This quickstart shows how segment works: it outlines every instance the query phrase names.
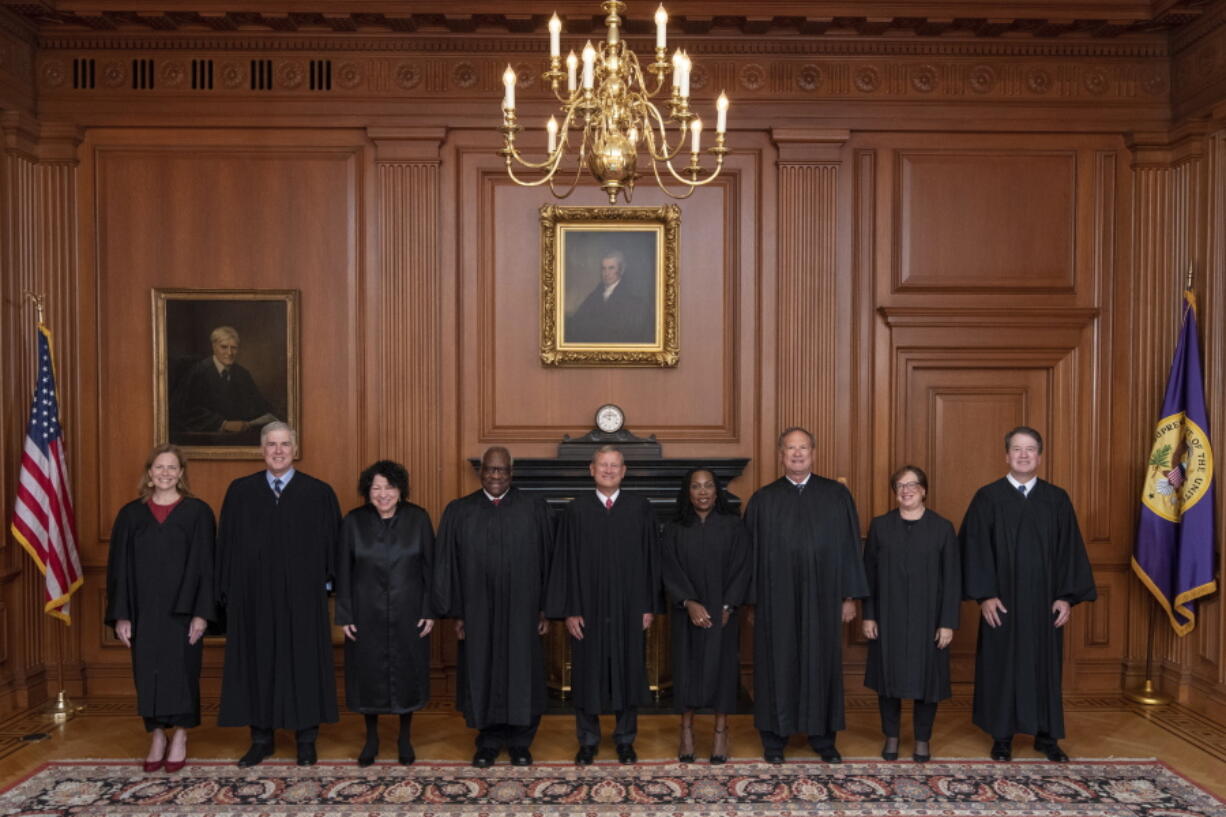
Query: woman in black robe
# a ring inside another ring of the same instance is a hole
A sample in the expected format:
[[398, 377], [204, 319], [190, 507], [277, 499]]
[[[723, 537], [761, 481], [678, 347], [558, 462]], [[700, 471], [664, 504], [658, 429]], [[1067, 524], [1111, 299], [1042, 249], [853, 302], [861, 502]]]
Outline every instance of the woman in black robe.
[[711, 470], [699, 468], [686, 473], [678, 493], [676, 518], [665, 530], [662, 549], [663, 580], [670, 597], [675, 700], [682, 717], [678, 756], [681, 763], [694, 761], [693, 721], [695, 708], [712, 708], [715, 712], [715, 736], [710, 760], [714, 764], [724, 763], [728, 757], [727, 713], [735, 711], [739, 685], [739, 622], [735, 610], [743, 602], [750, 578], [750, 543], [746, 527], [727, 501], [727, 496]]
[[[187, 480], [187, 462], [176, 445], [163, 445], [154, 449], [147, 459], [137, 499], [126, 504], [117, 515], [111, 535], [107, 575], [106, 623], [114, 628], [117, 638], [131, 651], [138, 710], [152, 739], [144, 765], [145, 771], [178, 772], [186, 762], [187, 729], [200, 724], [199, 680], [206, 623], [216, 618], [213, 585], [215, 522], [211, 507], [191, 494]], [[173, 737], [167, 740], [167, 729], [173, 729]]]
[[405, 766], [416, 760], [410, 737], [412, 712], [423, 707], [430, 699], [429, 636], [434, 624], [429, 581], [435, 536], [426, 510], [408, 502], [408, 472], [401, 464], [383, 459], [362, 471], [358, 490], [368, 503], [349, 512], [342, 524], [335, 578], [335, 622], [345, 633], [346, 704], [350, 710], [364, 714], [367, 738], [356, 763], [360, 766], [371, 766], [378, 752], [378, 714], [399, 714], [398, 759]]
[[898, 508], [872, 520], [864, 553], [864, 565], [871, 595], [863, 602], [863, 632], [869, 643], [865, 685], [878, 692], [883, 731], [886, 738], [881, 757], [894, 761], [898, 755], [901, 700], [913, 699], [914, 761], [925, 762], [931, 758], [930, 739], [938, 701], [951, 697], [948, 646], [958, 625], [961, 596], [960, 550], [951, 522], [924, 507], [928, 483], [924, 470], [907, 464], [892, 475], [889, 484], [897, 499]]

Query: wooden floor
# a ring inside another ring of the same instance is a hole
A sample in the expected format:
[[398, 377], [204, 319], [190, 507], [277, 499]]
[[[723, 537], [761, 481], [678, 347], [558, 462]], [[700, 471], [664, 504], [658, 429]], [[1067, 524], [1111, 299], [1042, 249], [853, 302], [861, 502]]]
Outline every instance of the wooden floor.
[[[1220, 797], [1226, 798], [1226, 728], [1177, 705], [1148, 709], [1125, 701], [1121, 696], [1068, 698], [1066, 718], [1070, 737], [1062, 744], [1074, 758], [1157, 758]], [[24, 713], [0, 724], [0, 786], [22, 778], [47, 760], [78, 758], [143, 759], [148, 741], [131, 699], [86, 699], [80, 715], [61, 725], [42, 712]], [[472, 733], [448, 704], [436, 704], [414, 717], [413, 741], [419, 759], [468, 762], [473, 752]], [[969, 701], [955, 699], [942, 705], [931, 745], [936, 758], [985, 758], [990, 741], [970, 723]], [[848, 730], [839, 736], [838, 746], [847, 759], [876, 757], [882, 742], [873, 698], [863, 696], [848, 698]], [[677, 715], [640, 715], [637, 749], [641, 759], [675, 758], [678, 719]], [[246, 731], [206, 725], [192, 731], [188, 757], [204, 759], [237, 758], [247, 746]], [[532, 752], [538, 760], [569, 761], [576, 750], [573, 717], [549, 714], [544, 719]], [[338, 724], [324, 725], [317, 748], [322, 760], [347, 760], [355, 757], [363, 735], [360, 717], [346, 713]], [[733, 757], [758, 758], [761, 748], [749, 714], [731, 717]], [[384, 718], [380, 761], [395, 761], [396, 728], [391, 718]], [[696, 726], [697, 756], [703, 759], [710, 751], [711, 717], [699, 716]], [[278, 758], [293, 758], [292, 735], [279, 733]], [[609, 760], [615, 757], [608, 734], [612, 723], [605, 719], [606, 738], [596, 760]], [[1038, 757], [1027, 738], [1016, 739], [1015, 757]], [[813, 753], [795, 737], [788, 756], [813, 760]], [[215, 722], [216, 701], [206, 702], [205, 723]], [[903, 738], [902, 757], [909, 757], [911, 743]], [[28, 741], [25, 736], [46, 732], [47, 739]], [[909, 717], [904, 719], [904, 737], [909, 729]]]

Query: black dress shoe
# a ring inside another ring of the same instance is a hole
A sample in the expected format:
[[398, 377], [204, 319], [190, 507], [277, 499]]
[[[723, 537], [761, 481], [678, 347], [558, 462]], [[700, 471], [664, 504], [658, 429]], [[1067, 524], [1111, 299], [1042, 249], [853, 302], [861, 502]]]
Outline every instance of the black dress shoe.
[[633, 764], [637, 762], [637, 755], [632, 744], [618, 744], [616, 748], [618, 759], [621, 764]]
[[693, 763], [695, 759], [695, 756], [692, 752], [684, 754], [680, 753], [678, 755], [678, 761], [681, 763]]
[[575, 764], [583, 766], [591, 765], [596, 754], [597, 746], [580, 746], [575, 758]]
[[237, 766], [241, 768], [248, 768], [259, 764], [266, 758], [273, 754], [274, 748], [272, 744], [266, 743], [252, 743], [248, 750], [237, 762]]
[[[912, 757], [912, 761], [919, 763], [927, 763], [931, 758], [930, 749], [930, 745], [928, 741], [921, 741], [917, 740]], [[923, 751], [919, 750], [922, 745]]]
[[533, 759], [529, 749], [526, 747], [509, 747], [508, 751], [512, 765], [521, 767], [533, 765]]
[[993, 742], [990, 753], [990, 758], [995, 761], [1006, 762], [1011, 760], [1011, 740], [1000, 740], [998, 739]]
[[[887, 739], [886, 743], [883, 746], [881, 753], [881, 757], [886, 761], [895, 761], [898, 757], [898, 743], [897, 739]], [[891, 741], [893, 744], [893, 750], [890, 749]]]
[[1044, 754], [1050, 762], [1063, 763], [1069, 761], [1069, 757], [1062, 749], [1056, 740], [1050, 738], [1045, 740], [1036, 739], [1035, 744], [1035, 749]]
[[785, 763], [785, 757], [782, 750], [766, 750], [764, 753], [764, 758], [765, 762], [777, 765]]
[[297, 753], [297, 765], [302, 766], [314, 766], [317, 761], [316, 747], [314, 742], [302, 742], [298, 744]]
[[917, 763], [924, 763], [929, 762], [931, 758], [931, 754], [921, 754], [915, 751], [912, 756], [913, 761]]
[[823, 762], [833, 764], [842, 763], [842, 757], [838, 750], [832, 747], [820, 752], [820, 756]]
[[376, 757], [375, 753], [368, 753], [364, 750], [358, 757], [356, 762], [359, 767], [370, 767], [374, 762]]
[[498, 754], [497, 750], [490, 748], [481, 748], [475, 754], [472, 761], [472, 766], [479, 768], [487, 768], [494, 765]]
[[406, 765], [404, 766], [412, 765], [416, 759], [415, 753], [411, 747], [410, 747], [408, 751], [400, 751], [398, 754], [398, 761], [400, 765]]
[[716, 755], [714, 754], [710, 756], [709, 761], [711, 765], [721, 765], [727, 762], [727, 755]]

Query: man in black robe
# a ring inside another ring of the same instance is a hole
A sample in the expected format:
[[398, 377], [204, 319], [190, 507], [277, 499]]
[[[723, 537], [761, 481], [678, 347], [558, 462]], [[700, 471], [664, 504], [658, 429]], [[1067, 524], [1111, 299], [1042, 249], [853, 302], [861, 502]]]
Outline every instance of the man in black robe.
[[228, 621], [219, 726], [250, 726], [252, 745], [237, 764], [242, 768], [255, 765], [274, 752], [274, 728], [296, 729], [298, 765], [312, 765], [316, 760], [315, 743], [320, 723], [338, 720], [326, 585], [331, 578], [340, 518], [338, 501], [331, 486], [293, 468], [297, 436], [288, 425], [276, 421], [263, 428], [260, 441], [267, 469], [236, 480], [230, 484], [221, 510], [218, 543], [218, 593]]
[[506, 746], [513, 765], [526, 766], [532, 763], [530, 747], [546, 704], [543, 650], [541, 640], [549, 625], [544, 617], [544, 592], [553, 540], [552, 526], [544, 501], [511, 488], [512, 460], [505, 447], [488, 448], [481, 460], [481, 489], [448, 504], [442, 517], [435, 552], [434, 587], [439, 615], [454, 618], [459, 647], [457, 703], [469, 726], [478, 730], [473, 766], [490, 767]]
[[842, 671], [843, 624], [855, 618], [855, 599], [869, 595], [861, 558], [858, 515], [850, 493], [841, 483], [812, 474], [815, 438], [806, 430], [792, 427], [780, 434], [779, 445], [785, 476], [758, 490], [748, 503], [747, 520], [755, 551], [754, 604], [754, 722], [760, 733], [767, 763], [784, 763], [784, 748], [791, 733], [803, 733], [824, 762], [839, 763], [842, 758], [835, 745], [836, 733], [845, 728]]
[[573, 691], [579, 747], [576, 764], [591, 765], [601, 737], [599, 714], [616, 714], [614, 738], [620, 763], [634, 763], [637, 759], [633, 744], [637, 734], [637, 706], [649, 700], [644, 658], [644, 635], [660, 605], [656, 519], [648, 500], [620, 489], [626, 470], [622, 454], [615, 446], [603, 446], [595, 452], [590, 468], [596, 490], [576, 496], [564, 509], [549, 577], [545, 613], [550, 618], [564, 618], [571, 638]]
[[1065, 736], [1061, 692], [1063, 626], [1069, 621], [1072, 605], [1097, 598], [1094, 579], [1073, 506], [1065, 490], [1036, 477], [1044, 445], [1038, 431], [1021, 425], [1004, 436], [1008, 475], [980, 489], [970, 503], [960, 532], [965, 597], [979, 602], [981, 614], [976, 660], [973, 722], [993, 737], [992, 760], [1011, 760], [1011, 744], [1014, 733], [1035, 734], [1035, 748], [1055, 763], [1069, 760], [1057, 741]]
[[625, 278], [625, 256], [619, 251], [614, 251], [601, 259], [601, 279], [565, 324], [565, 342], [617, 343], [652, 343], [654, 339], [654, 300], [643, 297]]
[[[256, 429], [277, 419], [273, 414], [271, 405], [260, 391], [249, 371], [238, 363], [239, 339], [237, 330], [229, 326], [221, 326], [214, 329], [210, 336], [213, 354], [194, 364], [182, 375], [171, 396], [170, 421], [172, 434], [179, 432], [210, 432], [222, 435], [234, 435]], [[240, 444], [243, 439], [233, 438], [232, 443]]]

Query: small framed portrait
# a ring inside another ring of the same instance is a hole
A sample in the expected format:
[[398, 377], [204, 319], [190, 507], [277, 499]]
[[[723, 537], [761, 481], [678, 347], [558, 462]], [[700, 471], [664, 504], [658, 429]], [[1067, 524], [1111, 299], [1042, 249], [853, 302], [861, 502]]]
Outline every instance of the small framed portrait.
[[541, 359], [546, 366], [676, 366], [679, 358], [678, 283], [680, 208], [675, 205], [652, 207], [566, 207], [545, 204], [540, 211], [542, 260], [541, 277]]
[[259, 430], [274, 419], [287, 422], [301, 433], [299, 425], [298, 298], [297, 290], [216, 290], [154, 289], [152, 293], [154, 362], [154, 393], [156, 444], [171, 443], [181, 446], [193, 459], [260, 459]]

